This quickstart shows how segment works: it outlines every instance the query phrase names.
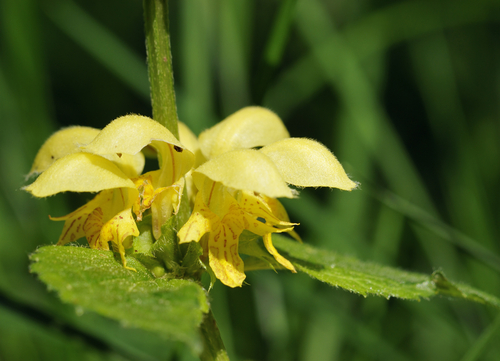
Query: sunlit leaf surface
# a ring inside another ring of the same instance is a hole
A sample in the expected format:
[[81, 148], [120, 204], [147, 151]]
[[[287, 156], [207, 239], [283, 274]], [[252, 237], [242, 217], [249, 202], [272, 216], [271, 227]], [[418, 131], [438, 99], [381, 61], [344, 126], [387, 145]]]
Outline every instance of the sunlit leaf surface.
[[375, 295], [388, 298], [393, 297], [414, 300], [426, 299], [438, 295], [456, 297], [500, 307], [500, 299], [465, 285], [450, 282], [441, 271], [436, 271], [431, 275], [403, 271], [399, 269], [361, 261], [355, 258], [341, 255], [328, 251], [317, 249], [308, 245], [299, 243], [278, 235], [273, 235], [273, 241], [277, 249], [287, 257], [298, 270], [308, 274], [312, 277], [329, 284], [364, 296]]
[[201, 286], [189, 280], [171, 279], [165, 277], [155, 279], [143, 265], [132, 257], [126, 259], [138, 272], [126, 270], [110, 251], [102, 251], [76, 247], [47, 246], [40, 248], [31, 257], [32, 263], [31, 270], [65, 301], [114, 319], [120, 320], [124, 326], [133, 327], [155, 332], [167, 338], [181, 341], [187, 343], [197, 352], [201, 346], [197, 329], [202, 320], [203, 314], [209, 310], [205, 293]]

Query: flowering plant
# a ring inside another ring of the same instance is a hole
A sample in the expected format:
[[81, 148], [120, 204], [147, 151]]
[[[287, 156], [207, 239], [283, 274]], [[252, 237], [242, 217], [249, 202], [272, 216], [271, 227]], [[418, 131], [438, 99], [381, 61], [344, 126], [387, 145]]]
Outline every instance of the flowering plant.
[[[32, 256], [31, 270], [59, 294], [63, 300], [117, 320], [123, 324], [153, 332], [167, 338], [185, 343], [204, 360], [227, 359], [227, 355], [212, 312], [209, 293], [217, 280], [232, 288], [244, 286], [248, 271], [268, 269], [295, 273], [302, 272], [322, 282], [360, 294], [416, 300], [445, 295], [500, 306], [497, 298], [467, 286], [450, 282], [440, 270], [428, 275], [407, 272], [365, 262], [311, 246], [308, 241], [302, 242], [297, 227], [301, 218], [290, 217], [279, 199], [299, 197], [298, 189], [324, 187], [350, 191], [357, 188], [333, 153], [320, 143], [310, 139], [291, 137], [278, 115], [262, 107], [245, 107], [196, 137], [177, 117], [171, 62], [166, 4], [165, 0], [145, 0], [145, 17], [153, 117], [127, 115], [114, 120], [101, 130], [84, 127], [72, 127], [61, 130], [49, 138], [36, 156], [30, 175], [39, 175], [35, 182], [23, 188], [36, 197], [42, 198], [65, 192], [86, 192], [96, 194], [92, 199], [68, 215], [50, 218], [64, 223], [57, 245], [41, 247]], [[157, 157], [158, 167], [144, 172], [147, 157]], [[90, 247], [62, 247], [85, 237]]]

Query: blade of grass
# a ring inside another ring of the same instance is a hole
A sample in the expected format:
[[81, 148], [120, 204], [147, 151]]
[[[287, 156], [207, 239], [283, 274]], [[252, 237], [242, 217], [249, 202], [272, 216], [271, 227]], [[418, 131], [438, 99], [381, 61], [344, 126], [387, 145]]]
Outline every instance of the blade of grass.
[[[494, 13], [490, 10], [495, 4], [495, 0], [484, 0], [476, 2], [472, 5], [469, 1], [465, 0], [453, 5], [455, 13], [450, 14], [443, 20], [436, 17], [436, 2], [416, 0], [396, 3], [380, 9], [369, 12], [358, 20], [347, 24], [340, 33], [353, 52], [365, 64], [375, 53], [383, 53], [396, 44], [417, 38], [430, 33], [450, 27], [457, 27], [469, 24], [495, 20]], [[276, 83], [268, 89], [263, 102], [269, 107], [276, 110], [285, 119], [295, 108], [309, 100], [312, 95], [327, 83], [327, 78], [323, 76], [321, 71], [317, 66], [314, 54], [307, 54], [283, 71]]]
[[474, 240], [453, 227], [449, 226], [431, 213], [393, 193], [389, 191], [376, 190], [365, 184], [364, 188], [365, 192], [369, 193], [390, 208], [414, 221], [419, 225], [427, 229], [438, 236], [439, 238], [447, 241], [454, 245], [463, 249], [473, 256], [493, 269], [500, 272], [500, 257]]
[[416, 69], [415, 78], [419, 87], [427, 109], [430, 125], [436, 139], [442, 144], [446, 144], [448, 149], [452, 149], [457, 161], [445, 163], [442, 168], [442, 177], [446, 182], [441, 188], [448, 193], [448, 209], [454, 219], [454, 224], [460, 224], [463, 229], [487, 247], [494, 249], [496, 245], [492, 224], [491, 213], [486, 201], [487, 197], [478, 166], [477, 158], [467, 128], [465, 116], [459, 93], [447, 44], [442, 34], [436, 34], [433, 38], [414, 43], [412, 47], [412, 55]]
[[277, 66], [281, 61], [293, 19], [296, 0], [283, 0], [271, 31], [264, 53], [264, 58], [267, 64], [271, 66]]
[[[312, 0], [307, 2], [299, 1], [297, 15], [297, 23], [302, 34], [310, 46], [331, 85], [339, 94], [342, 103], [352, 122], [361, 142], [372, 157], [376, 160], [389, 184], [399, 194], [435, 214], [433, 203], [420, 177], [396, 132], [391, 125], [385, 112], [378, 100], [374, 90], [364, 73], [356, 56], [352, 53], [339, 34], [335, 31], [322, 6], [317, 2]], [[432, 260], [433, 264], [440, 265], [443, 259], [452, 260], [457, 259], [454, 255], [455, 250], [451, 247], [433, 242], [423, 237], [422, 244], [426, 250], [428, 258]], [[307, 25], [313, 20], [317, 26], [314, 30]], [[452, 266], [451, 272], [458, 267]]]
[[214, 124], [216, 120], [214, 106], [214, 81], [212, 73], [213, 65], [213, 50], [216, 44], [214, 39], [215, 11], [208, 0], [181, 2], [181, 23], [180, 64], [180, 77], [182, 86], [179, 95], [179, 111], [180, 119], [189, 125], [195, 134], [199, 134], [203, 130]]
[[226, 116], [245, 106], [249, 105], [250, 99], [249, 81], [248, 77], [250, 43], [249, 34], [250, 28], [249, 20], [251, 19], [252, 7], [252, 2], [246, 1], [240, 1], [236, 2], [229, 0], [220, 0], [219, 5], [219, 62], [218, 66], [222, 114]]
[[369, 12], [358, 20], [347, 24], [343, 32], [344, 37], [358, 57], [363, 60], [369, 58], [372, 54], [385, 51], [395, 44], [417, 38], [423, 35], [436, 32], [445, 28], [455, 27], [488, 21], [497, 21], [494, 9], [497, 5], [496, 0], [480, 0], [473, 3], [467, 0], [447, 1], [441, 3], [425, 0], [408, 1], [397, 2], [381, 9]]
[[[415, 79], [419, 86], [421, 95], [427, 110], [430, 128], [438, 144], [443, 145], [440, 149], [446, 162], [441, 163], [439, 169], [442, 182], [441, 187], [447, 206], [447, 211], [450, 215], [452, 224], [456, 224], [465, 233], [471, 236], [475, 242], [484, 246], [483, 254], [488, 249], [494, 252], [498, 250], [491, 204], [487, 194], [487, 188], [479, 168], [479, 158], [476, 152], [476, 146], [472, 143], [470, 127], [467, 123], [474, 124], [471, 118], [467, 121], [461, 99], [463, 94], [459, 94], [458, 83], [461, 72], [457, 71], [452, 61], [449, 46], [443, 34], [439, 33], [432, 36], [413, 43], [411, 48], [413, 61], [416, 70]], [[498, 275], [491, 277], [490, 271], [479, 264], [468, 262], [470, 273], [474, 275], [474, 283], [486, 289], [497, 289], [500, 281]], [[474, 64], [468, 64], [469, 69], [473, 71]]]
[[149, 100], [150, 95], [146, 64], [145, 61], [145, 55], [140, 56], [131, 51], [123, 42], [95, 20], [72, 0], [54, 2], [45, 7], [45, 11], [48, 17], [68, 36], [83, 48], [125, 84], [131, 88], [136, 94], [144, 99]]
[[488, 345], [492, 340], [493, 336], [497, 333], [500, 328], [500, 314], [495, 319], [481, 335], [463, 357], [460, 361], [472, 361], [479, 360]]
[[288, 346], [290, 343], [290, 330], [289, 317], [284, 296], [284, 285], [280, 282], [278, 274], [272, 273], [268, 273], [263, 278], [254, 273], [250, 273], [249, 282], [253, 285], [252, 289], [256, 307], [257, 319], [262, 334], [269, 346], [268, 358], [273, 360], [282, 359], [291, 359], [292, 355]]
[[327, 80], [324, 76], [322, 70], [318, 67], [315, 59], [313, 55], [306, 55], [287, 68], [278, 78], [276, 82], [268, 88], [263, 100], [263, 105], [273, 110], [285, 120], [294, 112], [297, 107], [305, 103], [325, 85]]

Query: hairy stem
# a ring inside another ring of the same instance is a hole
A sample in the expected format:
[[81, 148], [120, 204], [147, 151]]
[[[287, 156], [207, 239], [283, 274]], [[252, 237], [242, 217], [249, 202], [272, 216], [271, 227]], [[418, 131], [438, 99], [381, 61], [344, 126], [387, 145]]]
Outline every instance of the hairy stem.
[[144, 15], [145, 23], [146, 45], [148, 60], [148, 68], [153, 114], [153, 119], [159, 122], [172, 132], [178, 138], [178, 120], [175, 96], [170, 41], [168, 9], [168, 0], [144, 0]]
[[203, 322], [201, 326], [201, 332], [203, 337], [204, 345], [203, 353], [199, 356], [201, 361], [210, 361], [214, 360], [219, 361], [228, 361], [229, 359], [227, 353], [220, 335], [220, 333], [214, 317], [211, 310], [205, 316], [205, 317]]

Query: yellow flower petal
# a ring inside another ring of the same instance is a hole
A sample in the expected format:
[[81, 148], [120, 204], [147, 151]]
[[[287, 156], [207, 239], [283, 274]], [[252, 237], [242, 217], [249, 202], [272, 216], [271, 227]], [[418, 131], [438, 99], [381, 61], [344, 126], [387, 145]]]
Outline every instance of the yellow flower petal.
[[[98, 212], [102, 212], [102, 205], [110, 201], [113, 191], [114, 190], [107, 190], [101, 192], [97, 195], [89, 202], [66, 216], [58, 217], [48, 217], [52, 220], [57, 221], [65, 221], [65, 223], [57, 245], [64, 245], [68, 243], [76, 241], [86, 235], [90, 246], [92, 248], [109, 250], [107, 242], [103, 244], [95, 242], [99, 236], [102, 225], [95, 231], [93, 231], [95, 221], [99, 216]], [[89, 224], [87, 221], [90, 215], [93, 214], [96, 209], [100, 209], [92, 217]]]
[[120, 254], [124, 268], [131, 270], [136, 271], [134, 268], [128, 267], [125, 257], [125, 248], [124, 243], [127, 238], [133, 236], [138, 236], [139, 232], [130, 208], [128, 208], [117, 214], [104, 224], [100, 232], [100, 240], [106, 242], [111, 241], [114, 249], [116, 251]]
[[[95, 249], [103, 249], [108, 250], [109, 248], [108, 243], [105, 239], [101, 237], [101, 232], [106, 222], [105, 216], [102, 207], [97, 207], [88, 215], [83, 225], [83, 229], [86, 237], [89, 244], [90, 248]], [[103, 191], [102, 193], [112, 193], [112, 191]], [[115, 241], [118, 242], [118, 240]]]
[[227, 222], [217, 222], [211, 230], [209, 240], [208, 253], [209, 251], [209, 264], [217, 278], [224, 284], [230, 287], [241, 287], [245, 278], [244, 269], [244, 264], [238, 253], [238, 238], [243, 230], [238, 227], [233, 223]]
[[272, 243], [272, 238], [270, 233], [263, 236], [263, 242], [268, 252], [273, 255], [273, 256], [277, 262], [294, 273], [296, 273], [296, 271], [294, 267], [289, 260], [280, 255]]
[[200, 149], [197, 137], [196, 136], [189, 128], [187, 125], [182, 122], [178, 121], [179, 136], [180, 142], [189, 150], [194, 154], [196, 151]]
[[180, 244], [184, 243], [188, 243], [192, 241], [198, 242], [204, 234], [210, 232], [211, 223], [215, 221], [217, 217], [214, 213], [210, 212], [210, 211], [203, 201], [202, 193], [198, 193], [196, 197], [195, 205], [192, 213], [189, 219], [180, 230], [178, 233], [179, 241]]
[[269, 110], [261, 107], [254, 106], [241, 109], [228, 117], [213, 127], [201, 133], [199, 138], [201, 150], [207, 159], [211, 158], [228, 151], [239, 149], [247, 149], [266, 145], [282, 139], [288, 138], [289, 134], [281, 120], [276, 114]]
[[[260, 196], [264, 201], [271, 211], [274, 216], [279, 219], [289, 223], [290, 221], [289, 217], [283, 205], [277, 199], [268, 197], [262, 194]], [[293, 230], [286, 232], [297, 241], [302, 243], [301, 237]], [[293, 225], [298, 225], [297, 223]]]
[[96, 136], [100, 130], [91, 127], [73, 126], [57, 131], [47, 139], [40, 149], [36, 156], [30, 172], [28, 176], [40, 173], [44, 171], [54, 162], [58, 159], [70, 154], [78, 152], [80, 146], [90, 143]]
[[[198, 140], [197, 138], [185, 124], [179, 121], [179, 138], [182, 144], [195, 155], [195, 159], [194, 163], [193, 168], [195, 168], [207, 161], [206, 160], [201, 151]], [[192, 177], [192, 170], [191, 170], [185, 174], [185, 178], [187, 194], [191, 204], [191, 207], [194, 203], [197, 192], [197, 188], [194, 184]]]
[[138, 221], [142, 221], [142, 213], [151, 208], [152, 204], [158, 195], [164, 191], [168, 189], [168, 187], [161, 187], [155, 189], [153, 181], [153, 176], [157, 174], [160, 171], [153, 171], [145, 174], [137, 178], [133, 179], [135, 185], [139, 192], [139, 196], [136, 201], [133, 207], [133, 211], [136, 216]]
[[184, 180], [181, 178], [178, 182], [171, 186], [167, 187], [167, 189], [159, 194], [154, 201], [151, 206], [152, 222], [153, 234], [156, 240], [162, 235], [161, 227], [166, 223], [173, 213], [177, 214], [180, 205], [184, 184]]
[[235, 200], [230, 198], [225, 198], [227, 203], [225, 208], [228, 210], [222, 219], [210, 210], [203, 200], [202, 192], [199, 192], [196, 198], [195, 207], [190, 218], [178, 233], [179, 243], [187, 243], [193, 241], [198, 242], [204, 234], [210, 232], [208, 243], [208, 248], [209, 264], [217, 278], [226, 285], [232, 287], [237, 287], [241, 286], [245, 277], [244, 272], [244, 264], [238, 253], [238, 238], [244, 229], [245, 223], [242, 213]]
[[173, 213], [177, 214], [180, 204], [185, 182], [184, 178], [180, 178], [176, 183], [166, 187], [160, 187], [160, 183], [161, 170], [149, 172], [133, 180], [139, 192], [139, 196], [134, 205], [133, 210], [137, 217], [137, 220], [142, 220], [142, 213], [148, 209], [151, 209], [153, 234], [156, 240], [162, 235], [161, 227], [166, 223]]
[[190, 151], [195, 155], [195, 161], [194, 168], [200, 165], [206, 161], [206, 159], [203, 155], [201, 151], [198, 139], [194, 133], [183, 123], [179, 122], [178, 124], [179, 128], [179, 138], [181, 143]]
[[286, 182], [301, 187], [328, 187], [337, 188], [349, 191], [356, 188], [357, 184], [349, 179], [341, 165], [336, 158], [325, 146], [318, 142], [309, 139], [301, 138], [289, 138], [274, 143], [261, 148], [260, 152], [267, 155], [276, 165]]
[[211, 227], [208, 244], [209, 262], [210, 266], [219, 280], [226, 285], [232, 287], [241, 287], [245, 278], [244, 269], [244, 264], [238, 253], [238, 241], [239, 237], [247, 225], [243, 212], [234, 198], [230, 196], [224, 196], [222, 201], [226, 204], [222, 207], [227, 210], [222, 218], [217, 218], [211, 222]]
[[81, 149], [99, 155], [120, 153], [135, 154], [139, 152], [146, 146], [151, 144], [154, 140], [175, 145], [183, 149], [184, 147], [169, 130], [157, 122], [147, 117], [136, 115], [127, 115], [118, 118], [109, 123], [98, 135], [91, 143]]
[[268, 157], [259, 151], [250, 149], [245, 150], [238, 150], [224, 153], [210, 160], [199, 167], [193, 173], [193, 179], [198, 189], [202, 189], [204, 179], [201, 175], [205, 176], [224, 185], [235, 189], [258, 192], [274, 198], [281, 197], [293, 198], [294, 194], [283, 179], [278, 169]]
[[145, 164], [145, 158], [144, 153], [140, 152], [134, 155], [128, 154], [115, 154], [101, 155], [105, 158], [110, 160], [114, 163], [130, 178], [135, 178], [141, 174]]
[[[243, 191], [238, 198], [240, 207], [250, 216], [252, 217], [251, 227], [247, 229], [254, 233], [261, 235], [272, 232], [277, 232], [281, 231], [276, 226], [289, 230], [293, 229], [293, 225], [299, 225], [296, 223], [290, 223], [289, 220], [283, 220], [277, 217], [276, 216], [266, 202], [265, 199], [258, 195]], [[257, 221], [258, 218], [262, 219], [264, 221]]]
[[[50, 137], [46, 141], [42, 146], [36, 156], [28, 177], [34, 174], [38, 174], [44, 171], [57, 160], [67, 155], [79, 152], [82, 152], [82, 147], [90, 143], [99, 134], [100, 130], [95, 128], [78, 126], [72, 126], [61, 130], [55, 133]], [[139, 153], [135, 155], [125, 154], [119, 156], [115, 154], [109, 154], [104, 157], [112, 161], [128, 176], [132, 178], [138, 176], [142, 171], [145, 162], [143, 153]]]
[[23, 188], [37, 197], [46, 197], [61, 192], [71, 191], [76, 192], [97, 192], [106, 189], [119, 188], [126, 187], [135, 189], [134, 183], [112, 162], [104, 158], [97, 155], [85, 153], [73, 153], [57, 160], [45, 171], [39, 176], [35, 182]]
[[62, 217], [51, 217], [52, 220], [59, 221], [64, 220], [65, 224], [61, 235], [57, 244], [62, 245], [75, 241], [85, 236], [91, 249], [96, 249], [109, 250], [108, 242], [111, 242], [115, 250], [120, 253], [124, 267], [128, 269], [133, 269], [126, 266], [125, 253], [125, 249], [131, 245], [124, 245], [128, 237], [140, 235], [135, 221], [132, 215], [131, 207], [137, 197], [137, 190], [129, 188], [120, 188], [118, 189], [111, 189], [102, 191], [92, 200], [72, 213]]
[[160, 163], [160, 167], [164, 173], [161, 181], [165, 186], [173, 184], [183, 175], [190, 170], [194, 162], [194, 155], [181, 144], [169, 130], [157, 122], [147, 117], [136, 115], [127, 115], [116, 119], [106, 126], [91, 143], [81, 149], [94, 154], [102, 155], [117, 154], [137, 154], [145, 147], [150, 145], [158, 150]]
[[201, 193], [203, 201], [207, 206], [209, 210], [220, 218], [223, 218], [228, 211], [232, 203], [231, 201], [233, 197], [228, 191], [228, 188], [223, 185], [222, 183], [214, 181], [207, 177], [200, 174], [196, 177], [204, 182], [199, 184], [202, 185], [198, 193]]

